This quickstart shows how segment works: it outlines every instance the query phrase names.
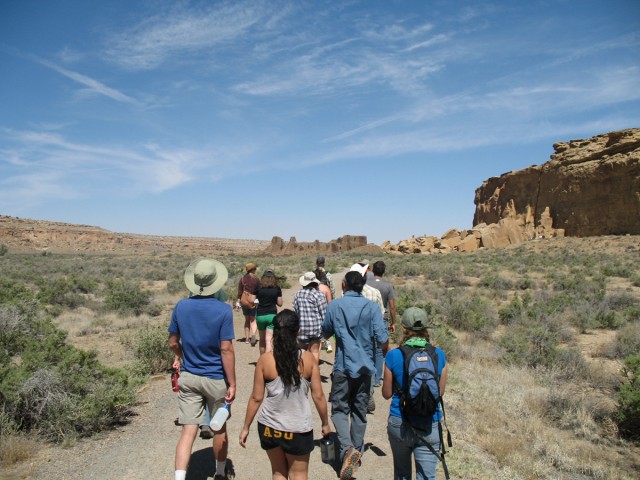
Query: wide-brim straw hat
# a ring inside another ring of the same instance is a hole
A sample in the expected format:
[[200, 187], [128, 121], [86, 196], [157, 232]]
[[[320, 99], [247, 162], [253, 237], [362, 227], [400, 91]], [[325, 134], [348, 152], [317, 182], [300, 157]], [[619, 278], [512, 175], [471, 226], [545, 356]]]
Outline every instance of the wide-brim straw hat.
[[320, 284], [320, 282], [317, 278], [314, 272], [306, 272], [304, 275], [299, 278], [299, 283], [300, 281], [301, 286], [305, 287], [311, 283], [315, 283]]
[[193, 295], [206, 296], [212, 295], [220, 289], [228, 279], [228, 272], [226, 267], [220, 262], [216, 260], [205, 258], [201, 258], [192, 262], [187, 268], [184, 275], [184, 280], [188, 289]]

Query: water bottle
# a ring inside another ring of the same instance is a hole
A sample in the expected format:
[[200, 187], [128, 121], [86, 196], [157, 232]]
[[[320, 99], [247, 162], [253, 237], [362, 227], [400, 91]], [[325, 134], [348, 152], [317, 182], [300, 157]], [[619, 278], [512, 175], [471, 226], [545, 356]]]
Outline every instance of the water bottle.
[[218, 409], [213, 417], [210, 422], [210, 428], [215, 432], [220, 430], [224, 425], [226, 421], [229, 416], [229, 403], [225, 403], [224, 405]]
[[321, 459], [323, 463], [329, 464], [333, 464], [335, 461], [335, 434], [332, 432], [326, 436], [321, 439]]
[[179, 386], [178, 382], [179, 376], [179, 370], [175, 369], [172, 369], [171, 380], [172, 388], [173, 392], [178, 392], [179, 390]]

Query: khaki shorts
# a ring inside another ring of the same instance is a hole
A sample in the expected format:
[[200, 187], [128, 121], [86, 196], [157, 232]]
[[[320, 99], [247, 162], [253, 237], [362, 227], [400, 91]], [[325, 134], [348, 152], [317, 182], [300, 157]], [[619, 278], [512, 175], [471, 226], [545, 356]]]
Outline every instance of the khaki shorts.
[[188, 372], [182, 372], [179, 378], [179, 391], [178, 395], [179, 413], [179, 423], [186, 425], [198, 425], [204, 422], [205, 418], [205, 405], [209, 406], [208, 407], [212, 418], [218, 408], [224, 405], [227, 391], [226, 383], [224, 379], [213, 379], [206, 377], [192, 374]]

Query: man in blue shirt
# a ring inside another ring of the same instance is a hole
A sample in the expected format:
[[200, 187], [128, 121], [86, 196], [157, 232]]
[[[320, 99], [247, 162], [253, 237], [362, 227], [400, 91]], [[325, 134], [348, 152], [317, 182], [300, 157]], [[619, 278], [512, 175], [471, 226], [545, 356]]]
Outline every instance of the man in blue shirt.
[[367, 407], [370, 394], [372, 377], [375, 373], [374, 341], [378, 343], [385, 355], [388, 348], [388, 332], [379, 306], [366, 298], [361, 293], [365, 282], [364, 278], [358, 271], [350, 271], [345, 275], [342, 285], [344, 296], [329, 303], [321, 331], [326, 339], [334, 334], [336, 338], [336, 349], [331, 388], [332, 418], [338, 437], [342, 462], [340, 480], [350, 480], [360, 463], [364, 445], [364, 438], [367, 422]]
[[[175, 466], [175, 480], [184, 480], [191, 455], [191, 451], [199, 426], [205, 416], [205, 404], [212, 413], [226, 403], [234, 401], [236, 391], [235, 358], [232, 341], [234, 337], [233, 316], [231, 306], [218, 300], [215, 295], [228, 279], [228, 271], [221, 262], [209, 259], [199, 259], [188, 265], [184, 277], [185, 283], [192, 295], [188, 298], [178, 301], [174, 309], [169, 327], [169, 347], [175, 355], [174, 368], [181, 369], [178, 398], [179, 410], [179, 422], [182, 426], [182, 433], [176, 449]], [[225, 469], [228, 446], [226, 425], [214, 433], [213, 448], [216, 465], [215, 480], [226, 479]]]

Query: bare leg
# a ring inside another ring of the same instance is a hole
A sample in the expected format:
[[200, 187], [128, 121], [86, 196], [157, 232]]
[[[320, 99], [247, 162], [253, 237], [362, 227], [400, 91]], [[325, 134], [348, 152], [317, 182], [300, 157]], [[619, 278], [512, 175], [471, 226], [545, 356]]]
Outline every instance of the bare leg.
[[289, 480], [308, 480], [308, 471], [310, 454], [300, 456], [285, 454], [289, 468]]
[[259, 347], [260, 355], [264, 354], [266, 351], [266, 347], [267, 343], [266, 342], [266, 333], [268, 329], [264, 329], [266, 330], [258, 330], [259, 336]]
[[281, 447], [278, 447], [267, 450], [267, 454], [271, 463], [272, 471], [272, 480], [287, 480], [289, 477], [289, 470], [288, 466], [287, 459], [284, 452]]
[[228, 440], [226, 428], [226, 423], [218, 432], [214, 432], [213, 443], [213, 454], [215, 459], [219, 461], [223, 461], [227, 459], [228, 449]]
[[244, 319], [245, 317], [244, 328], [244, 336], [247, 343], [249, 343], [251, 336], [251, 322], [253, 317], [245, 314]]
[[266, 346], [265, 350], [267, 353], [272, 351], [273, 349], [272, 338], [273, 340], [273, 330], [268, 328], [264, 331], [266, 332], [265, 337]]
[[192, 447], [198, 431], [199, 425], [183, 425], [180, 439], [176, 447], [175, 462], [175, 470], [187, 470], [190, 459]]

